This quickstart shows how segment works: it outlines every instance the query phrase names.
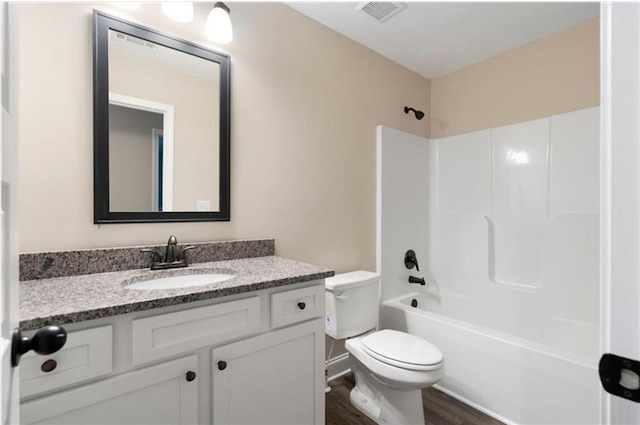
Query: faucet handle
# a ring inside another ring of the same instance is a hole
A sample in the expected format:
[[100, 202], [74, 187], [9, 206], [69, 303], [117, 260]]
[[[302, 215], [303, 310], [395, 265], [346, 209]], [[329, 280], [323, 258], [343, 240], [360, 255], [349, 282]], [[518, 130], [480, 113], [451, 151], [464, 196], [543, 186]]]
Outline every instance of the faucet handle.
[[405, 254], [404, 261], [405, 267], [408, 269], [412, 269], [414, 266], [418, 272], [419, 271], [419, 267], [418, 262], [415, 251], [414, 251], [410, 249]]
[[162, 256], [159, 249], [157, 248], [144, 248], [146, 249], [141, 249], [141, 252], [146, 253], [151, 253], [152, 255], [152, 261], [155, 262], [160, 262], [162, 257]]
[[183, 247], [180, 252], [180, 260], [186, 260], [185, 253], [186, 255], [186, 251], [196, 248], [198, 247], [194, 245], [190, 245], [190, 246]]

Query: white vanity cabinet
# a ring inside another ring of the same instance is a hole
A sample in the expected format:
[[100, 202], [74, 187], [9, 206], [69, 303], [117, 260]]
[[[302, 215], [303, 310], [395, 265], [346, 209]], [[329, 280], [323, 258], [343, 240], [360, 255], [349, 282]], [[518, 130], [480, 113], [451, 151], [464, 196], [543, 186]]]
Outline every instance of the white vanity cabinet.
[[67, 325], [69, 345], [56, 354], [57, 368], [45, 373], [43, 363], [51, 359], [38, 356], [28, 357], [21, 367], [21, 424], [107, 424], [111, 425], [176, 424], [324, 424], [324, 287], [322, 279], [290, 287], [280, 287], [210, 300]]
[[21, 424], [74, 425], [101, 424], [107, 425], [124, 424], [150, 425], [155, 424], [197, 424], [198, 409], [197, 356], [190, 356], [185, 358], [166, 362], [158, 365], [138, 370], [24, 403], [21, 406]]

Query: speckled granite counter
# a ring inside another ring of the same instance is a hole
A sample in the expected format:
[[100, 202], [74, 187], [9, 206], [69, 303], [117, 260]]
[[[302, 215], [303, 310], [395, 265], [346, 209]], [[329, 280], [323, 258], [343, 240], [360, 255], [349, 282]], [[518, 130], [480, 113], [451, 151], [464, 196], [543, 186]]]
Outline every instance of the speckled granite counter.
[[[249, 258], [194, 264], [187, 268], [161, 271], [152, 271], [142, 269], [25, 281], [20, 283], [20, 327], [24, 330], [34, 329], [51, 324], [60, 325], [179, 304], [209, 299], [325, 278], [335, 275], [332, 270], [276, 256]], [[180, 289], [162, 290], [134, 290], [125, 288], [124, 283], [142, 280], [180, 275], [211, 272], [211, 269], [217, 269], [221, 272], [231, 272], [235, 278], [215, 284]]]

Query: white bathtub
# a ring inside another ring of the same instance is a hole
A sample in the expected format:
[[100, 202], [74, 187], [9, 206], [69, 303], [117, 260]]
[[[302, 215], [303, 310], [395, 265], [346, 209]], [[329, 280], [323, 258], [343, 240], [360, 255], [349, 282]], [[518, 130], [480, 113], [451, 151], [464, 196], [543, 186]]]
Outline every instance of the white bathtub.
[[[578, 425], [597, 424], [599, 420], [599, 382], [596, 364], [581, 360], [579, 356], [548, 347], [541, 344], [478, 326], [472, 323], [448, 318], [439, 303], [434, 303], [433, 296], [427, 293], [416, 293], [392, 299], [381, 304], [380, 327], [401, 330], [421, 337], [438, 346], [443, 352], [445, 359], [445, 378], [435, 387], [506, 423], [526, 425], [550, 424], [565, 425], [574, 424]], [[417, 307], [411, 307], [411, 300], [417, 300]]]

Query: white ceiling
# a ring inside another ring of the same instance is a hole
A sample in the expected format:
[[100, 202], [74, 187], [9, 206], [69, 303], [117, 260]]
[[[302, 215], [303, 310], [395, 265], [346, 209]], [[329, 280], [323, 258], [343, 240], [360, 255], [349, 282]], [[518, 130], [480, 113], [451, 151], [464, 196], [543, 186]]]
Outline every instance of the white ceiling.
[[388, 58], [430, 79], [445, 75], [514, 48], [590, 19], [599, 16], [599, 3], [514, 3], [408, 2], [406, 8], [382, 23], [355, 8], [360, 2], [287, 2], [288, 5], [313, 19], [378, 52]]

